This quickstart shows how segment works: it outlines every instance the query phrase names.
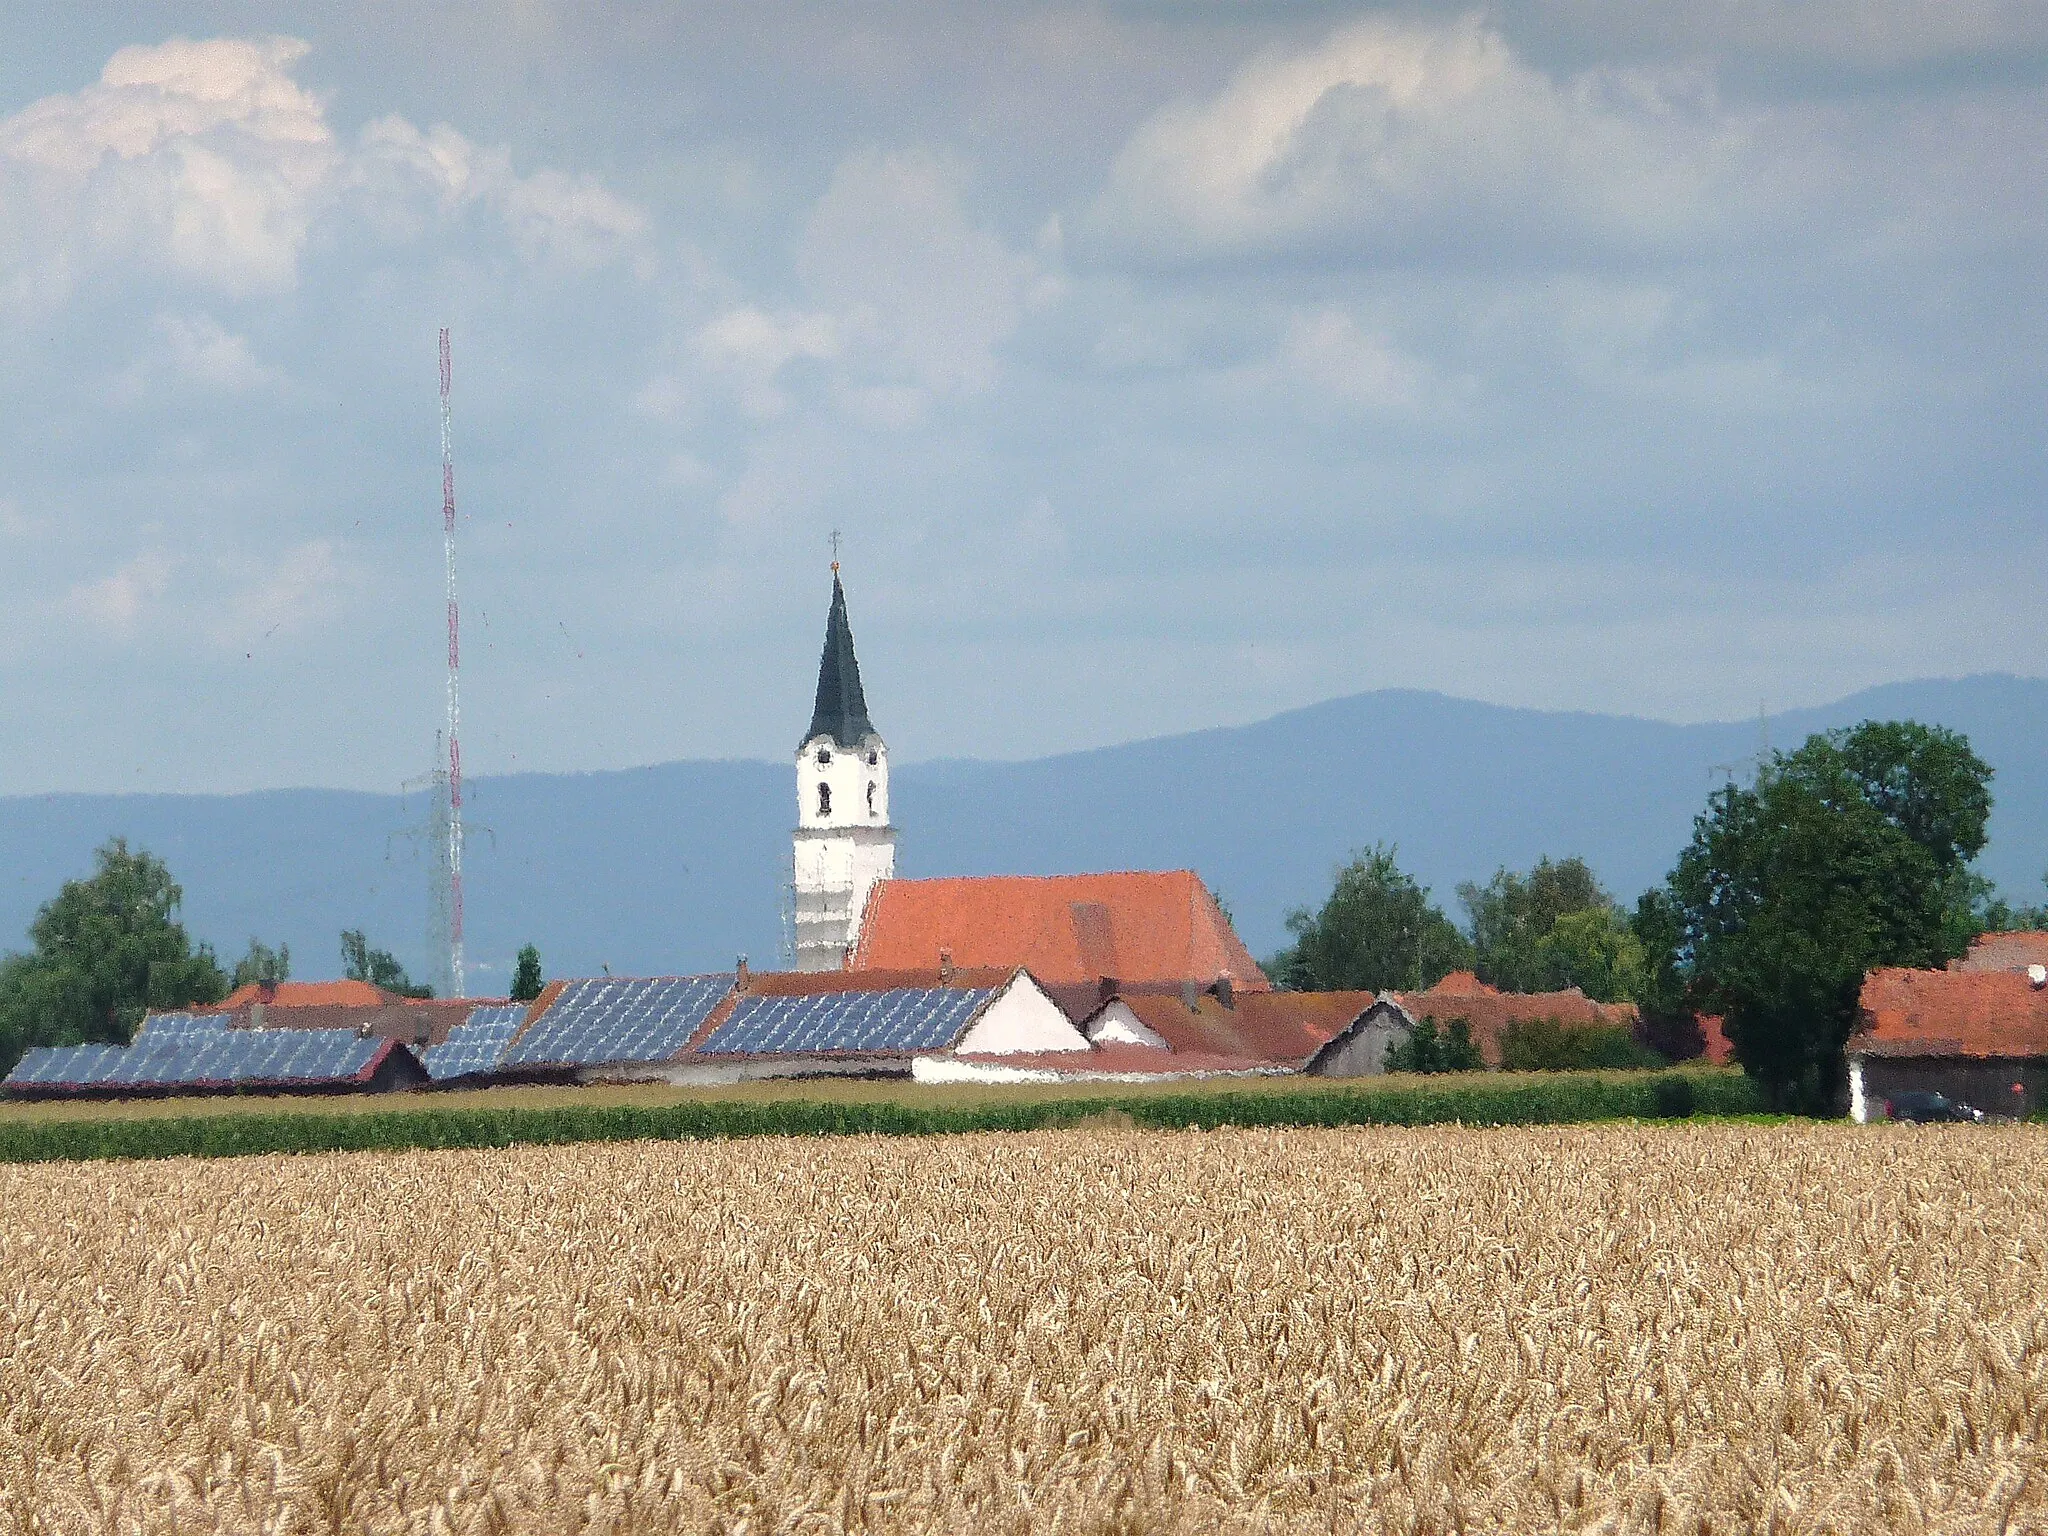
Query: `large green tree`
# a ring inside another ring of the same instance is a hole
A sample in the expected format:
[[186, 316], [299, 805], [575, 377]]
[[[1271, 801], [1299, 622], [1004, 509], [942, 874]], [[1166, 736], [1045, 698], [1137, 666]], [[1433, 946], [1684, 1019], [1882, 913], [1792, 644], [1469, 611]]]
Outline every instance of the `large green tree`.
[[127, 1043], [146, 1010], [215, 1002], [226, 994], [227, 980], [208, 945], [194, 947], [177, 917], [183, 893], [161, 860], [117, 837], [97, 850], [93, 875], [65, 883], [56, 896], [42, 906], [28, 933], [34, 948], [0, 960], [0, 1059], [9, 1069], [27, 1046], [92, 1042]]
[[1541, 992], [1577, 986], [1598, 1000], [1633, 1001], [1642, 986], [1643, 956], [1639, 942], [1619, 908], [1581, 858], [1544, 859], [1526, 874], [1500, 868], [1485, 886], [1465, 881], [1457, 889], [1467, 913], [1475, 955], [1475, 968], [1481, 979], [1510, 992]]
[[509, 996], [512, 1001], [529, 1002], [537, 999], [544, 986], [541, 958], [537, 946], [527, 943], [518, 951]]
[[1866, 722], [1852, 729], [1812, 737], [1795, 752], [1775, 754], [1749, 788], [1731, 784], [1714, 793], [1668, 883], [1690, 965], [1692, 1001], [1724, 1015], [1739, 1061], [1779, 1107], [1826, 1113], [1842, 1092], [1844, 1044], [1853, 1027], [1864, 973], [1880, 965], [1937, 966], [1961, 951], [1953, 905], [1970, 861], [1984, 846], [1992, 771], [1957, 732], [1910, 722]]
[[1378, 845], [1359, 853], [1336, 873], [1332, 893], [1319, 910], [1295, 909], [1285, 920], [1295, 942], [1271, 962], [1277, 984], [1296, 990], [1391, 990], [1428, 987], [1449, 972], [1470, 964], [1470, 946], [1444, 913], [1429, 901], [1429, 892], [1398, 867], [1394, 848]]

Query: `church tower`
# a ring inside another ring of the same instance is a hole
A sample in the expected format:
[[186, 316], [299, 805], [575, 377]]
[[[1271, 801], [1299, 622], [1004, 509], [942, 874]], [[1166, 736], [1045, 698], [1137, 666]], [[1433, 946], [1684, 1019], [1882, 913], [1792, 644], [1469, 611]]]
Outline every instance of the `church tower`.
[[796, 968], [802, 971], [840, 970], [857, 940], [862, 914], [872, 885], [893, 875], [895, 830], [889, 821], [887, 752], [867, 713], [837, 562], [812, 720], [796, 757], [798, 824], [794, 834], [793, 876]]

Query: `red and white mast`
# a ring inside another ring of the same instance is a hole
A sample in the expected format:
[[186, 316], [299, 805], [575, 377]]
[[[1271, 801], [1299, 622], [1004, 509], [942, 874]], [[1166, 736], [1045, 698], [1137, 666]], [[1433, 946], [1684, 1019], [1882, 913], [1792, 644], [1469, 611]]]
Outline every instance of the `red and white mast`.
[[448, 824], [447, 863], [449, 874], [449, 963], [453, 997], [465, 997], [462, 862], [463, 845], [461, 756], [459, 742], [459, 613], [456, 582], [456, 513], [452, 456], [450, 331], [442, 327], [439, 338], [443, 510], [447, 619], [447, 767], [450, 810]]

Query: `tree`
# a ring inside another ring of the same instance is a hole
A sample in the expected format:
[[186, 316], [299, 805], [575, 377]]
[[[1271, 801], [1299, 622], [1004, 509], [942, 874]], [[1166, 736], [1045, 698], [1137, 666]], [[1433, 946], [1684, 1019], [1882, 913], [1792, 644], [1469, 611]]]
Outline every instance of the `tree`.
[[177, 916], [183, 893], [162, 861], [116, 837], [95, 851], [95, 871], [87, 879], [67, 881], [56, 896], [42, 906], [28, 933], [34, 949], [0, 960], [0, 1057], [9, 1069], [28, 1045], [128, 1042], [145, 1011], [218, 1001], [226, 993], [226, 980], [209, 945], [194, 947]]
[[[1539, 992], [1577, 985], [1601, 1001], [1631, 1000], [1630, 986], [1640, 981], [1612, 950], [1623, 948], [1619, 910], [1582, 859], [1574, 856], [1555, 861], [1543, 857], [1526, 876], [1501, 868], [1485, 886], [1462, 882], [1457, 891], [1468, 915], [1477, 971], [1482, 980], [1508, 991]], [[1563, 918], [1589, 912], [1599, 914], [1596, 921], [1578, 923], [1546, 951], [1545, 944]], [[1587, 946], [1610, 957], [1602, 963]]]
[[1970, 861], [1984, 845], [1992, 773], [1959, 733], [1909, 722], [1866, 722], [1850, 730], [1811, 737], [1796, 752], [1775, 754], [1749, 789], [1730, 784], [1712, 796], [1668, 882], [1690, 960], [1693, 1005], [1724, 1014], [1737, 1057], [1776, 1106], [1813, 1113], [1829, 1111], [1843, 1083], [1843, 1046], [1854, 1025], [1863, 975], [1878, 965], [1937, 966], [1961, 952], [1953, 917], [1954, 896]]
[[540, 954], [536, 946], [528, 942], [518, 952], [509, 995], [513, 1001], [530, 1002], [538, 997], [544, 986]]
[[290, 978], [290, 953], [288, 945], [281, 945], [274, 949], [251, 936], [248, 951], [235, 965], [230, 981], [231, 988], [238, 988], [253, 982], [276, 983]]
[[1435, 1018], [1427, 1016], [1417, 1021], [1407, 1036], [1390, 1046], [1385, 1063], [1386, 1071], [1430, 1074], [1478, 1070], [1483, 1064], [1481, 1053], [1471, 1038], [1469, 1020], [1454, 1017], [1440, 1034]]
[[1470, 962], [1470, 947], [1449, 919], [1428, 900], [1428, 892], [1397, 866], [1395, 849], [1377, 844], [1336, 871], [1332, 894], [1317, 913], [1301, 907], [1289, 913], [1285, 923], [1295, 942], [1271, 962], [1276, 980], [1283, 987], [1302, 991], [1422, 989]]
[[348, 980], [362, 981], [402, 996], [418, 998], [432, 998], [432, 987], [412, 984], [403, 966], [390, 952], [369, 946], [363, 930], [343, 930], [340, 939], [345, 975]]
[[1634, 1001], [1640, 997], [1645, 983], [1645, 951], [1626, 918], [1616, 907], [1608, 905], [1561, 913], [1537, 943], [1535, 957], [1544, 991], [1578, 986], [1588, 997], [1602, 1001]]
[[1704, 1052], [1706, 1040], [1690, 995], [1691, 975], [1685, 949], [1685, 919], [1668, 889], [1657, 887], [1642, 894], [1628, 923], [1643, 953], [1642, 981], [1636, 998], [1639, 1006], [1639, 1028], [1643, 1042], [1673, 1061], [1694, 1060]]

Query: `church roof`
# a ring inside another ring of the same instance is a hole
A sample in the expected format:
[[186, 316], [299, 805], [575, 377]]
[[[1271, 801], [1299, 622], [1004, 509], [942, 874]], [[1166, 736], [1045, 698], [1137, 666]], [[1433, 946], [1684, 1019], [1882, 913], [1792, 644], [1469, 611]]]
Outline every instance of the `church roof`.
[[1210, 983], [1225, 975], [1241, 990], [1266, 990], [1269, 982], [1197, 876], [1188, 870], [1039, 877], [987, 877], [883, 880], [870, 895], [853, 961], [854, 970], [931, 967], [945, 954], [952, 964], [964, 968], [1025, 968], [1047, 988], [1066, 988], [1112, 977], [1124, 985]]
[[877, 734], [867, 711], [842, 587], [835, 566], [832, 600], [825, 633], [813, 718], [803, 742], [824, 736], [850, 751]]

